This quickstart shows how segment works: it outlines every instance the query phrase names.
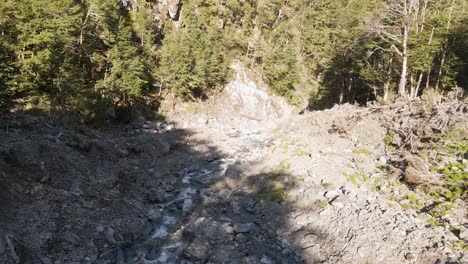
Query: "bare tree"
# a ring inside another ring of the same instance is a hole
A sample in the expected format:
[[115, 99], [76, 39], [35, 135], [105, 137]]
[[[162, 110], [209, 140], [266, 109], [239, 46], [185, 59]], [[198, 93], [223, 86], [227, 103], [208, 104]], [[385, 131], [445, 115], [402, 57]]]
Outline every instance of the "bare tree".
[[393, 52], [399, 55], [402, 59], [400, 78], [398, 89], [399, 96], [402, 97], [407, 96], [406, 86], [408, 78], [408, 41], [411, 35], [417, 28], [417, 14], [419, 11], [420, 0], [390, 0], [382, 3], [381, 11], [370, 27], [371, 32], [377, 34], [381, 39], [389, 44]]

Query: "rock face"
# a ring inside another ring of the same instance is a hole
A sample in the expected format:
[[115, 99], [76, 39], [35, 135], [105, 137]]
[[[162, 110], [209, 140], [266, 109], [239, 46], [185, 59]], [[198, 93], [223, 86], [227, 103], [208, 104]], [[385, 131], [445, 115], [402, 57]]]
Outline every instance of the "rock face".
[[292, 112], [291, 108], [284, 99], [278, 96], [272, 96], [267, 93], [267, 88], [254, 81], [249, 75], [247, 71], [240, 62], [235, 62], [230, 66], [235, 72], [235, 76], [234, 80], [228, 83], [225, 88], [226, 93], [228, 94], [241, 114], [254, 119], [261, 120], [271, 118], [287, 118]]
[[[181, 0], [159, 0], [154, 3], [151, 3], [152, 7], [151, 9], [151, 13], [157, 23], [156, 26], [161, 29], [166, 19], [171, 19], [176, 21], [180, 19], [179, 18], [181, 11], [182, 4]], [[136, 4], [138, 0], [119, 0], [120, 5], [128, 9], [134, 10], [138, 8]]]
[[177, 20], [179, 15], [180, 7], [181, 3], [180, 0], [163, 0], [161, 4], [160, 5], [167, 8], [170, 18], [174, 20]]

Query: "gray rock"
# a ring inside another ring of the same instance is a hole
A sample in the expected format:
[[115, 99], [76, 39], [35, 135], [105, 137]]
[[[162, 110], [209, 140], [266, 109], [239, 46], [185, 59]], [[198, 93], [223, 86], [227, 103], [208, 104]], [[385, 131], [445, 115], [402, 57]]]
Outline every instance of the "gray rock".
[[149, 261], [153, 261], [157, 260], [159, 255], [157, 251], [155, 250], [151, 250], [150, 252], [146, 253], [145, 258], [145, 259]]
[[91, 258], [87, 257], [83, 258], [80, 262], [80, 264], [91, 264], [92, 262]]
[[160, 150], [162, 154], [166, 154], [169, 153], [169, 152], [171, 148], [170, 144], [165, 140], [161, 138], [160, 139], [159, 137], [158, 142], [160, 146]]
[[79, 237], [75, 234], [71, 232], [67, 232], [64, 236], [64, 239], [72, 244], [76, 246], [80, 245], [81, 241], [80, 237]]
[[381, 156], [379, 159], [379, 162], [382, 164], [387, 164], [387, 160], [388, 161], [386, 157], [385, 156]]
[[193, 243], [185, 250], [185, 253], [189, 258], [192, 257], [196, 259], [202, 260], [208, 253], [210, 247], [207, 243], [202, 241], [199, 239], [195, 239]]
[[239, 223], [234, 225], [234, 231], [238, 233], [246, 233], [250, 232], [255, 229], [255, 224], [251, 223], [249, 223], [243, 224]]
[[246, 243], [248, 239], [244, 234], [240, 233], [238, 235], [237, 233], [235, 240], [236, 238], [236, 241], [242, 244], [245, 244]]
[[271, 264], [273, 263], [271, 259], [264, 255], [261, 259], [260, 262], [262, 264]]
[[157, 221], [161, 219], [162, 217], [161, 213], [158, 210], [152, 209], [148, 212], [147, 216], [149, 220], [150, 219], [152, 221]]
[[105, 236], [106, 238], [109, 242], [114, 244], [117, 243], [117, 242], [114, 237], [115, 231], [112, 227], [110, 227], [106, 229]]
[[332, 190], [325, 192], [324, 195], [326, 198], [331, 199], [335, 198], [335, 197], [339, 196], [339, 192], [335, 190]]
[[337, 197], [330, 202], [331, 205], [338, 208], [343, 208], [345, 203], [347, 202], [347, 199], [343, 196], [339, 196]]
[[363, 258], [370, 256], [371, 253], [372, 255], [372, 249], [370, 247], [362, 246], [357, 249], [357, 251], [358, 255]]
[[233, 233], [234, 229], [229, 223], [223, 223], [223, 228], [226, 233], [231, 234]]
[[461, 239], [468, 242], [468, 229], [464, 229], [466, 230], [461, 231], [460, 235], [460, 239]]
[[105, 230], [103, 226], [102, 225], [98, 225], [96, 228], [96, 231], [99, 232], [103, 232]]

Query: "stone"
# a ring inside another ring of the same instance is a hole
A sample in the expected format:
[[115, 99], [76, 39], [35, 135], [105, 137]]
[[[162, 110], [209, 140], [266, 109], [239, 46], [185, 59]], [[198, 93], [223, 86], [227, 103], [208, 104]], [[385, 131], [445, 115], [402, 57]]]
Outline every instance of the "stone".
[[464, 241], [468, 242], [468, 229], [464, 229], [466, 230], [462, 230], [460, 233], [460, 239], [464, 240]]
[[103, 226], [102, 225], [98, 225], [96, 228], [96, 231], [99, 232], [103, 232], [105, 230]]
[[388, 161], [386, 157], [384, 156], [383, 156], [379, 158], [379, 162], [382, 164], [387, 164], [387, 160]]
[[199, 239], [195, 239], [193, 243], [191, 243], [189, 247], [185, 250], [185, 254], [190, 257], [201, 260], [202, 259], [206, 256], [208, 252], [210, 247], [207, 243], [202, 241]]
[[151, 250], [150, 252], [146, 253], [145, 258], [145, 260], [151, 261], [155, 261], [157, 260], [159, 255], [157, 251], [155, 250]]
[[273, 263], [271, 259], [264, 255], [264, 257], [263, 255], [260, 261], [261, 264], [271, 264]]
[[162, 154], [166, 154], [169, 153], [170, 149], [171, 149], [171, 145], [165, 140], [161, 138], [160, 139], [159, 137], [158, 142], [160, 146], [160, 150]]
[[240, 233], [238, 235], [237, 233], [235, 240], [240, 243], [243, 244], [245, 244], [246, 243], [248, 239], [244, 234]]
[[151, 209], [148, 213], [147, 215], [148, 219], [155, 222], [156, 221], [160, 220], [162, 217], [161, 212], [160, 214], [159, 210]]
[[405, 259], [408, 261], [413, 261], [415, 260], [415, 256], [411, 253], [406, 253], [405, 255]]
[[167, 237], [166, 236], [169, 234], [166, 226], [162, 225], [164, 226], [160, 226], [154, 233], [151, 238], [154, 239]]
[[115, 231], [112, 227], [110, 227], [106, 229], [105, 236], [106, 238], [109, 242], [114, 244], [117, 243], [117, 242], [114, 237]]
[[339, 196], [339, 195], [338, 191], [334, 190], [331, 190], [326, 192], [325, 191], [324, 195], [326, 198], [331, 199], [335, 198], [335, 197]]
[[228, 223], [223, 223], [223, 225], [222, 225], [225, 232], [229, 234], [232, 234], [234, 232], [234, 228]]
[[[84, 257], [84, 258], [80, 260], [80, 264], [91, 264], [92, 262], [91, 258], [87, 257]], [[44, 264], [47, 264], [44, 262], [43, 260]], [[50, 263], [52, 263], [51, 261]]]
[[292, 113], [292, 109], [283, 98], [276, 96], [270, 96], [267, 91], [267, 87], [260, 84], [253, 80], [244, 66], [239, 62], [234, 62], [231, 66], [235, 73], [234, 79], [225, 86], [225, 91], [232, 101], [233, 105], [237, 106], [239, 113], [244, 116], [256, 120], [272, 120], [276, 118], [286, 118]]
[[249, 223], [243, 224], [239, 223], [234, 225], [234, 231], [238, 233], [247, 233], [252, 231], [253, 229], [254, 231], [255, 225], [253, 223]]
[[362, 246], [357, 249], [357, 251], [358, 255], [362, 258], [364, 258], [370, 256], [372, 249], [368, 247]]
[[65, 232], [64, 239], [67, 241], [76, 246], [80, 245], [81, 241], [80, 237], [79, 237], [75, 234], [71, 232], [67, 232], [66, 234]]

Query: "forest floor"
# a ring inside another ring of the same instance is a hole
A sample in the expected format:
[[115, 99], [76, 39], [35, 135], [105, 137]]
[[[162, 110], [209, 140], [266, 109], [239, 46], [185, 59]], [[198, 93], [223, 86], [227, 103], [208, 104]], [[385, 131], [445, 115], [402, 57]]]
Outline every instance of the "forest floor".
[[[180, 105], [167, 111], [165, 121], [143, 121], [121, 126], [113, 125], [105, 129], [75, 128], [49, 124], [41, 115], [22, 115], [3, 125], [0, 134], [0, 263], [265, 263], [468, 263], [468, 221], [465, 189], [444, 189], [440, 196], [432, 189], [443, 188], [441, 174], [426, 171], [431, 182], [419, 183], [409, 176], [413, 160], [424, 160], [418, 153], [427, 153], [427, 170], [432, 156], [442, 153], [434, 147], [446, 141], [428, 141], [427, 126], [439, 126], [440, 134], [447, 135], [457, 130], [458, 147], [466, 148], [465, 134], [468, 118], [468, 102], [453, 102], [437, 105], [426, 105], [421, 102], [361, 108], [346, 104], [329, 110], [294, 115], [276, 116], [265, 113], [248, 116], [227, 98], [203, 103]], [[466, 159], [455, 155], [438, 158], [440, 165], [446, 159], [466, 178]]]

